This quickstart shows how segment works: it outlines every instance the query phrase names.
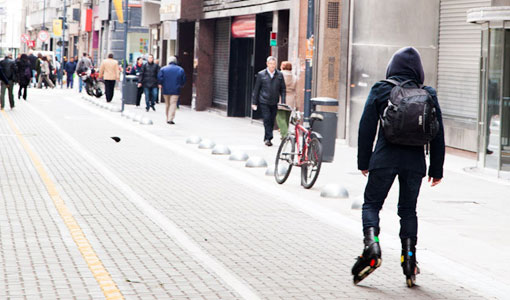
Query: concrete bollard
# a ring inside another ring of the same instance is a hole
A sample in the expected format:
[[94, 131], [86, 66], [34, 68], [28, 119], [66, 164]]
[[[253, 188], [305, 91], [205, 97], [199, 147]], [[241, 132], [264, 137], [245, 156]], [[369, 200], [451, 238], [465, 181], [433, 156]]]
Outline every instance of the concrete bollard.
[[146, 117], [145, 117], [141, 119], [140, 124], [145, 125], [153, 125], [153, 121], [150, 119]]
[[[275, 171], [276, 173], [275, 167], [273, 164], [266, 169], [266, 171], [265, 175], [268, 176], [275, 176]], [[288, 166], [283, 165], [279, 165], [279, 170], [278, 174], [281, 176], [282, 176], [287, 172], [288, 168]]]
[[231, 153], [231, 152], [228, 146], [224, 145], [216, 145], [212, 151], [211, 154], [216, 155], [230, 155]]
[[198, 136], [191, 136], [187, 138], [186, 141], [187, 144], [199, 144], [202, 140], [202, 138]]
[[142, 115], [138, 114], [134, 116], [132, 120], [135, 122], [141, 122], [142, 118], [143, 118]]
[[230, 155], [229, 160], [234, 161], [247, 161], [249, 158], [248, 154], [242, 151], [236, 151]]
[[250, 168], [260, 168], [267, 167], [267, 163], [265, 159], [261, 157], [252, 157], [246, 162], [245, 167]]
[[360, 195], [360, 196], [353, 198], [351, 206], [351, 209], [356, 210], [361, 210], [364, 202], [363, 194]]
[[209, 139], [205, 139], [201, 141], [198, 147], [200, 149], [213, 149], [216, 144], [215, 143], [215, 142]]
[[329, 198], [345, 199], [349, 198], [349, 194], [347, 190], [342, 185], [336, 184], [329, 184], [325, 186], [321, 189], [320, 197]]

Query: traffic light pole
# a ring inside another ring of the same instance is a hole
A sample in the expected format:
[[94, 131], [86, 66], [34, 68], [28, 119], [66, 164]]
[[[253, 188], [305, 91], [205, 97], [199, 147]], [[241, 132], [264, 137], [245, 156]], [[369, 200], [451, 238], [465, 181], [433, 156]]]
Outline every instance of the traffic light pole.
[[[61, 66], [59, 71], [61, 80], [61, 90], [63, 87], [63, 74], [64, 64], [65, 46], [65, 33], [67, 17], [66, 16], [66, 0], [63, 1], [64, 6], [63, 11], [62, 30], [62, 40], [61, 51], [60, 66]], [[73, 80], [72, 76], [70, 80]], [[66, 79], [69, 80], [69, 78]]]
[[127, 46], [128, 24], [128, 4], [129, 0], [125, 0], [124, 15], [123, 19], [124, 23], [124, 40], [123, 61], [123, 70], [122, 91], [122, 112], [124, 111], [125, 101], [125, 90], [126, 90], [125, 86], [127, 81], [126, 79], [127, 73], [126, 74], [127, 62]]
[[309, 120], [311, 113], [311, 104], [312, 78], [312, 66], [314, 47], [314, 22], [315, 4], [315, 0], [308, 0], [308, 8], [307, 31], [307, 46], [306, 65], [305, 82], [304, 105], [304, 122], [309, 125]]
[[[43, 5], [43, 17], [42, 30], [45, 30], [45, 16], [46, 4], [46, 0], [44, 0]], [[45, 44], [45, 41], [42, 41], [42, 51], [46, 50], [44, 49], [45, 47], [44, 48]]]

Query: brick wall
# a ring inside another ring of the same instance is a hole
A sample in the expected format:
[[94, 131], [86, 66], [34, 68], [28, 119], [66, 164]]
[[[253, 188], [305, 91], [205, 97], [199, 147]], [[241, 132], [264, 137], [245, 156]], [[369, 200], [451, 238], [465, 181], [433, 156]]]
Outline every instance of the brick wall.
[[193, 20], [200, 19], [200, 18], [202, 14], [203, 4], [202, 6], [203, 2], [202, 0], [182, 0], [181, 3], [181, 18], [187, 20]]

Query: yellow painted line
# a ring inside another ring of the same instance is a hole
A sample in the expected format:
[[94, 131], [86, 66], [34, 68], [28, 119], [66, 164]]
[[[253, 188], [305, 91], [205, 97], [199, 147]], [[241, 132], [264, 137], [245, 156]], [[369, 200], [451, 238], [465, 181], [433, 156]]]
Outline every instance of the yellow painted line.
[[4, 110], [2, 113], [6, 119], [33, 163], [49, 194], [57, 210], [68, 229], [80, 252], [97, 282], [102, 290], [107, 300], [119, 300], [124, 298], [117, 286], [95, 252], [75, 218], [74, 218], [58, 192], [56, 186], [49, 176], [40, 160], [18, 129], [13, 121]]

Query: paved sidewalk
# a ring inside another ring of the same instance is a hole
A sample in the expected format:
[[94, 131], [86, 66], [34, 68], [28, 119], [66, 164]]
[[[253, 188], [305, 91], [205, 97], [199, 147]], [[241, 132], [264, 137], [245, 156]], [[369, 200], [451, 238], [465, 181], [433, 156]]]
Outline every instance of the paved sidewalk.
[[[510, 181], [501, 180], [468, 170], [477, 165], [475, 160], [455, 155], [447, 154], [445, 165], [445, 178], [439, 186], [432, 188], [424, 181], [421, 192], [418, 210], [420, 225], [420, 234], [419, 251], [430, 250], [460, 264], [469, 266], [473, 271], [487, 276], [486, 280], [496, 280], [510, 287], [510, 278], [507, 274], [510, 262], [502, 261], [494, 257], [507, 257], [510, 252], [510, 240], [503, 238], [510, 235], [510, 229], [508, 197], [510, 193]], [[270, 164], [274, 164], [278, 143], [269, 149], [262, 144], [263, 128], [260, 123], [244, 118], [228, 118], [214, 111], [206, 112], [197, 112], [183, 106], [178, 112], [175, 127], [164, 123], [163, 103], [156, 112], [147, 112], [129, 106], [125, 109], [153, 118], [155, 126], [142, 127], [152, 133], [169, 140], [182, 143], [189, 135], [198, 135], [204, 138], [209, 138], [220, 144], [228, 145], [234, 150], [244, 150], [251, 156], [261, 156]], [[352, 202], [361, 203], [366, 180], [357, 169], [356, 158], [356, 149], [345, 145], [344, 141], [338, 140], [334, 162], [323, 165], [319, 178], [311, 192], [300, 187], [299, 169], [293, 169], [290, 177], [284, 185], [285, 189], [359, 222], [360, 218], [360, 211], [351, 209]], [[398, 196], [398, 184], [394, 184], [381, 215], [383, 232], [398, 236], [399, 225], [396, 213]], [[319, 193], [321, 188], [330, 183], [341, 184], [349, 191], [350, 199], [345, 200], [320, 198]], [[251, 173], [263, 176], [265, 170], [247, 170], [242, 163], [237, 163], [237, 167]], [[214, 158], [231, 167], [231, 163], [221, 158]], [[273, 177], [267, 177], [267, 182], [274, 182]], [[275, 130], [275, 142], [279, 134]]]
[[[425, 260], [417, 289], [406, 289], [399, 265], [399, 250], [393, 238], [396, 221], [390, 203], [383, 213], [383, 230], [389, 233], [382, 235], [384, 265], [358, 287], [351, 284], [350, 267], [361, 249], [361, 230], [358, 211], [350, 210], [350, 200], [320, 199], [318, 189], [327, 182], [340, 182], [348, 188], [353, 199], [363, 190], [363, 178], [355, 173], [353, 149], [341, 145], [337, 157], [347, 157], [325, 167], [314, 191], [300, 189], [296, 171], [284, 186], [279, 186], [260, 169], [249, 170], [222, 157], [215, 157], [184, 143], [185, 136], [197, 134], [270, 159], [276, 150], [263, 147], [260, 139], [262, 128], [243, 119], [228, 119], [213, 113], [196, 113], [183, 108], [179, 110], [175, 126], [164, 124], [162, 104], [157, 107], [158, 111], [142, 114], [159, 117], [153, 126], [143, 126], [101, 109], [66, 91], [31, 91], [30, 103], [20, 103], [14, 111], [8, 113], [40, 158], [56, 183], [62, 196], [124, 296], [131, 299], [238, 299], [250, 292], [264, 299], [380, 299], [399, 298], [466, 299], [491, 297], [470, 290], [468, 274], [462, 283], [443, 279], [435, 271], [429, 258]], [[3, 219], [31, 211], [19, 204], [19, 196], [30, 202], [40, 201], [45, 191], [4, 117], [0, 117], [0, 135], [7, 146], [0, 149], [3, 164], [14, 164], [7, 176], [0, 176], [4, 206], [11, 206], [10, 214], [2, 210], [1, 230], [17, 236], [21, 243], [33, 235], [39, 236], [40, 226], [31, 217], [23, 218], [28, 224], [19, 229], [7, 225]], [[30, 275], [45, 266], [33, 265], [29, 268], [12, 264], [0, 274], [0, 283], [5, 285], [5, 293], [0, 298], [21, 298], [29, 292], [36, 298], [101, 298], [100, 292], [72, 242], [67, 235], [68, 254], [59, 254], [75, 261], [63, 260], [58, 270], [50, 269], [49, 274], [74, 274], [77, 279], [75, 294], [46, 297], [40, 287], [45, 275]], [[492, 212], [492, 223], [507, 222], [502, 217], [505, 208], [493, 212], [492, 202], [485, 200], [477, 211], [456, 204], [450, 211], [458, 220], [454, 226], [450, 220], [431, 221], [437, 226], [451, 227], [438, 231], [424, 220], [421, 231], [420, 254], [425, 258], [452, 250], [435, 246], [437, 232], [456, 243], [461, 239], [452, 234], [461, 227], [476, 227], [465, 221], [480, 213], [482, 223]], [[445, 215], [436, 209], [443, 202], [435, 202], [428, 192], [424, 192], [423, 218]], [[508, 188], [504, 184], [481, 181], [493, 189], [495, 201], [501, 201]], [[151, 218], [150, 208], [154, 208], [163, 218], [176, 226], [177, 232], [163, 227], [160, 219]], [[479, 179], [454, 172], [447, 172], [459, 183], [468, 184]], [[45, 201], [49, 216], [42, 221], [59, 223], [59, 219], [50, 201]], [[55, 235], [56, 241], [66, 238], [66, 227], [47, 230], [48, 234]], [[24, 251], [2, 255], [10, 250], [1, 243], [2, 258], [25, 257]], [[28, 188], [37, 186], [37, 193], [8, 194], [8, 190]], [[45, 252], [38, 243], [29, 249], [36, 254]], [[480, 233], [490, 232], [486, 224], [478, 223]], [[50, 281], [47, 288], [57, 293], [57, 284]], [[330, 211], [338, 223], [325, 221]], [[19, 285], [20, 280], [34, 283], [27, 288]], [[121, 136], [121, 143], [114, 143], [109, 136]], [[196, 244], [206, 257], [191, 249]], [[15, 171], [29, 173], [21, 180]], [[492, 249], [504, 251], [507, 243]], [[191, 244], [185, 242], [179, 232], [191, 240]], [[81, 266], [77, 275], [74, 264]], [[444, 195], [453, 192], [437, 190]], [[220, 264], [208, 263], [212, 259]]]

